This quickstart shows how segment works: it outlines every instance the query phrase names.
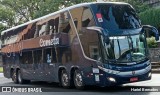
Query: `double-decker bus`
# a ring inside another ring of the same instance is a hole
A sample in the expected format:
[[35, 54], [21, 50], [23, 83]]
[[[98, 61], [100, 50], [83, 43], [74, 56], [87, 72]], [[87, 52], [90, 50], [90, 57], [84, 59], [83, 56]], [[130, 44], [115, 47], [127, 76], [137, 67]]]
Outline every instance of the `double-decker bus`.
[[151, 63], [148, 57], [148, 50], [146, 40], [146, 32], [153, 32], [155, 35], [155, 39], [158, 40], [158, 32], [156, 28], [152, 26], [146, 25], [142, 26], [140, 21], [133, 7], [126, 3], [114, 2], [100, 3], [97, 2], [93, 3], [85, 3], [72, 6], [50, 14], [4, 31], [1, 32], [2, 48], [1, 50], [2, 54], [4, 74], [5, 78], [11, 78], [13, 82], [22, 84], [24, 83], [28, 83], [33, 80], [40, 81], [59, 82], [63, 87], [67, 88], [71, 86], [74, 86], [79, 89], [83, 88], [87, 85], [95, 85], [105, 87], [103, 86], [119, 85], [127, 83], [149, 80], [151, 79]]

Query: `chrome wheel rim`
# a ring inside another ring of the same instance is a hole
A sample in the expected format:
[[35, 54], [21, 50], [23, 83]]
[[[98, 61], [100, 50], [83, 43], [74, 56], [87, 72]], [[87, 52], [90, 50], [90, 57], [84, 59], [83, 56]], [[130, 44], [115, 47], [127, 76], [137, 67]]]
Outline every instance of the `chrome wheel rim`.
[[62, 76], [62, 82], [64, 86], [67, 86], [68, 84], [68, 75], [65, 73], [63, 73]]
[[82, 77], [80, 73], [77, 73], [75, 79], [77, 86], [80, 86], [78, 87], [83, 86], [83, 82]]
[[15, 83], [16, 79], [16, 73], [13, 73], [12, 79]]

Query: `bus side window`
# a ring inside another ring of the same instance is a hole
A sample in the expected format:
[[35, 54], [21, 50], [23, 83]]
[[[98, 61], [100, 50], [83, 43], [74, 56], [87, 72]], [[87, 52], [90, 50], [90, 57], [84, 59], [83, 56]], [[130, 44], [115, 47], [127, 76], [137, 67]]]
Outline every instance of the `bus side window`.
[[23, 52], [22, 55], [23, 55], [22, 58], [22, 63], [25, 64], [33, 64], [33, 56], [32, 58], [33, 54], [32, 56], [32, 51], [26, 51], [28, 52]]
[[99, 52], [98, 47], [97, 45], [90, 45], [89, 48], [90, 56], [93, 60], [94, 59], [98, 60], [99, 56]]
[[53, 18], [52, 16], [48, 22], [45, 23], [47, 23], [46, 30], [46, 35], [50, 34], [50, 35], [54, 33], [58, 33], [59, 21], [59, 16], [55, 18], [53, 15]]
[[43, 53], [44, 51], [43, 55], [44, 59], [43, 57], [43, 63], [47, 63], [50, 64], [51, 62], [51, 57], [52, 59], [51, 54], [51, 48], [46, 48], [48, 49], [44, 49]]
[[29, 51], [28, 54], [28, 62], [29, 64], [33, 64], [33, 58], [32, 51]]
[[99, 58], [100, 53], [99, 50], [100, 52], [99, 43], [99, 39], [97, 31], [91, 30], [87, 30], [86, 27], [93, 26], [95, 26], [95, 22], [91, 11], [90, 8], [86, 7], [84, 7], [83, 10], [82, 16], [81, 27], [81, 31], [79, 31], [79, 35], [83, 48], [84, 51], [86, 55], [87, 56], [93, 59], [98, 60]]
[[68, 13], [69, 12], [63, 12], [65, 13], [61, 13], [60, 16], [59, 30], [59, 32], [68, 33], [69, 33], [71, 29], [70, 22], [69, 24], [70, 17]]
[[23, 52], [22, 55], [23, 55], [22, 58], [22, 64], [28, 64], [27, 56], [28, 58], [28, 56], [26, 52]]
[[75, 26], [77, 29], [78, 22], [77, 18], [75, 18], [74, 21]]
[[35, 50], [34, 53], [34, 63], [39, 64], [41, 64], [43, 62], [42, 51], [43, 50]]
[[47, 25], [47, 23], [45, 23], [41, 25], [40, 24], [38, 28], [40, 28], [39, 31], [39, 36], [42, 36], [46, 34], [46, 30], [45, 32]]
[[49, 20], [48, 22], [49, 26], [48, 24], [49, 29], [49, 33], [50, 35], [54, 33], [55, 29], [55, 24], [54, 26], [55, 20], [53, 19]]
[[23, 37], [23, 41], [24, 40], [30, 39], [34, 37], [34, 33], [36, 28], [35, 25], [35, 23], [31, 24], [30, 24], [27, 26], [26, 27], [22, 32], [23, 35], [24, 33]]
[[46, 22], [45, 31], [45, 35], [48, 35], [50, 32], [50, 27], [49, 22]]
[[52, 63], [56, 63], [57, 61], [57, 59], [56, 48], [53, 47], [51, 53], [52, 59], [51, 57]]
[[49, 22], [47, 21], [45, 22], [38, 22], [36, 26], [36, 30], [34, 36], [35, 38], [41, 36], [48, 35], [50, 31], [50, 29]]
[[58, 32], [59, 22], [59, 17], [57, 17], [56, 19], [55, 17], [54, 27], [55, 31], [54, 29], [54, 33], [58, 33], [59, 31]]
[[90, 8], [86, 7], [84, 7], [82, 17], [82, 27], [86, 27], [95, 25], [94, 19], [91, 11]]
[[39, 35], [39, 31], [41, 26], [40, 25], [36, 25], [36, 32], [35, 30], [34, 38], [38, 37]]
[[70, 23], [71, 22], [71, 18], [68, 12], [62, 12], [60, 15], [59, 26], [60, 42], [60, 47], [57, 47], [56, 49], [57, 57], [57, 61], [61, 63], [66, 63], [72, 60], [72, 56], [71, 52], [72, 54], [71, 47], [71, 42], [70, 40], [72, 32], [73, 34]]
[[34, 23], [31, 28], [32, 29], [27, 30], [29, 31], [28, 34], [28, 39], [34, 38], [34, 34], [36, 30], [36, 26], [35, 23]]

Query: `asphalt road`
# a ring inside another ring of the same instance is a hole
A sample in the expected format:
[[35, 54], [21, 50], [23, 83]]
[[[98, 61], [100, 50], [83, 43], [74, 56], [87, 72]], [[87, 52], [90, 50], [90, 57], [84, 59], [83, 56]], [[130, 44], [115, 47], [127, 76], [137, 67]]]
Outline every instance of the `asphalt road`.
[[[34, 81], [29, 84], [24, 84], [22, 85], [18, 84], [14, 84], [11, 79], [4, 78], [2, 74], [0, 74], [0, 86], [5, 87], [14, 87], [23, 88], [27, 87], [32, 88], [42, 88], [43, 91], [49, 91], [47, 92], [23, 93], [16, 92], [8, 93], [1, 92], [0, 95], [126, 95], [124, 94], [129, 95], [160, 95], [160, 74], [153, 74], [152, 76], [152, 80], [141, 82], [126, 84], [122, 86], [116, 87], [108, 87], [104, 88], [98, 87], [88, 87], [84, 90], [78, 90], [75, 88], [69, 89], [65, 89], [61, 87], [56, 83], [38, 82], [36, 82]], [[146, 91], [142, 92], [142, 90], [142, 89], [148, 90]], [[141, 91], [136, 91], [136, 89], [139, 90], [137, 89], [141, 90]], [[151, 91], [147, 91], [149, 90], [153, 90]], [[1, 90], [3, 89], [1, 88], [0, 88]], [[159, 90], [158, 91], [158, 92], [155, 91]]]

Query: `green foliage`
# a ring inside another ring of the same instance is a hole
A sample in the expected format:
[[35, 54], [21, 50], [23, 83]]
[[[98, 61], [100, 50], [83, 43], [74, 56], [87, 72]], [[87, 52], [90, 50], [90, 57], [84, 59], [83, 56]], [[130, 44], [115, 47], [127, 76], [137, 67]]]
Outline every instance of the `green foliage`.
[[96, 0], [0, 0], [0, 23], [4, 23], [0, 25], [0, 30], [1, 30], [12, 27], [17, 25], [34, 19], [48, 14], [56, 11], [69, 6], [72, 5], [84, 2], [89, 2], [94, 1]]
[[0, 73], [3, 73], [3, 67], [0, 67]]
[[157, 41], [156, 43], [155, 37], [150, 37], [152, 38], [147, 38], [147, 44], [149, 48], [157, 48], [158, 46]]
[[35, 10], [35, 13], [33, 17], [36, 18], [46, 15], [53, 12], [57, 11], [61, 9], [72, 5], [86, 2], [91, 2], [96, 0], [45, 0], [45, 2], [41, 2], [40, 6], [41, 5], [40, 7], [39, 5], [39, 10]]
[[42, 2], [45, 2], [45, 0], [1, 0], [1, 2], [0, 0], [1, 4], [7, 8], [9, 8], [13, 10], [13, 12], [17, 13], [16, 14], [16, 18], [20, 20], [21, 21], [25, 22], [33, 19], [33, 17], [35, 10], [39, 10], [39, 6], [40, 6]]
[[4, 6], [11, 9], [16, 13], [17, 17], [25, 22], [31, 20], [45, 15], [56, 11], [62, 8], [67, 7], [71, 5], [72, 5], [84, 2], [89, 2], [94, 1], [96, 0], [1, 0], [0, 3]]
[[135, 9], [137, 13], [139, 13], [145, 11], [149, 9], [149, 6], [145, 4], [142, 2], [140, 1], [142, 0], [116, 0], [114, 1], [125, 2], [131, 4]]
[[2, 31], [6, 29], [6, 26], [2, 24], [0, 24], [0, 31]]
[[155, 8], [151, 8], [153, 9], [146, 10], [146, 11], [139, 14], [140, 20], [141, 18], [142, 24], [146, 25], [145, 24], [151, 25], [156, 27], [160, 27], [160, 7], [159, 9]]
[[[0, 23], [4, 23], [0, 25], [0, 28], [1, 30], [15, 26], [20, 24], [34, 19], [48, 14], [69, 6], [81, 3], [88, 2], [92, 2], [97, 0], [0, 0]], [[143, 4], [140, 0], [113, 0], [116, 1], [120, 1], [127, 2], [133, 6], [138, 12], [140, 12], [144, 11], [148, 9], [148, 6]]]
[[[1, 5], [0, 8], [0, 22], [5, 24], [9, 26], [13, 26], [14, 22], [14, 18], [15, 14], [12, 9], [8, 8], [6, 8], [6, 7]], [[1, 27], [3, 24], [0, 25]]]

